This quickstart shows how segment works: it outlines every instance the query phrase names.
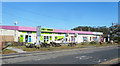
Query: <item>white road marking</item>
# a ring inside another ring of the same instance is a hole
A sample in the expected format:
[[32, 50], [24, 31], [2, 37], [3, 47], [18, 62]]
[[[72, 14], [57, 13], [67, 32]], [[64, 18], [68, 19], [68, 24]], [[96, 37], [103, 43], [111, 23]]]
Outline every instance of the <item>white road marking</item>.
[[104, 59], [105, 62], [107, 59]]
[[40, 60], [42, 59], [38, 59], [36, 60]]
[[99, 58], [98, 62], [100, 63], [101, 61]]
[[74, 57], [76, 58], [83, 59], [84, 60], [89, 59], [94, 57], [86, 56], [81, 56], [79, 57]]
[[83, 57], [87, 57], [85, 56], [80, 56]]
[[78, 59], [83, 59], [81, 57]]

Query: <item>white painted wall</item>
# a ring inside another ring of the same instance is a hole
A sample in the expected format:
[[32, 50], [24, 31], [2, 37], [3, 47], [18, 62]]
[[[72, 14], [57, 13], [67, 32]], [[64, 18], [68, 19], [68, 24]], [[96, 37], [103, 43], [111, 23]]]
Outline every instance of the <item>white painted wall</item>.
[[14, 36], [15, 32], [14, 30], [2, 29], [0, 29], [0, 35], [7, 35]]
[[[20, 35], [24, 35], [23, 38], [24, 39], [23, 42], [25, 42], [25, 35], [31, 36], [31, 43], [35, 43], [36, 41], [36, 34], [34, 33], [31, 34], [19, 32], [18, 35], [20, 38]], [[29, 42], [29, 39], [28, 40]]]
[[[1, 29], [0, 30], [0, 35], [10, 36], [14, 36], [14, 41], [16, 41], [17, 43], [18, 39], [18, 30], [15, 31], [15, 30]], [[16, 32], [16, 37], [15, 35]]]
[[[77, 35], [76, 39], [75, 37], [75, 42], [81, 43], [82, 41], [83, 43], [83, 37], [87, 37], [88, 38], [88, 42], [90, 42], [93, 41], [93, 37], [96, 37], [96, 35]], [[6, 35], [15, 36], [15, 30], [1, 29], [0, 30], [0, 35]], [[20, 35], [24, 35], [23, 39], [24, 39], [23, 41], [25, 42], [25, 36], [25, 35], [29, 35], [27, 34], [29, 33], [23, 33], [16, 30], [16, 37], [13, 38], [15, 38], [14, 41], [18, 41], [18, 37], [20, 37]], [[55, 36], [64, 36], [65, 38], [65, 34], [56, 34], [52, 33], [54, 34], [42, 34], [41, 37], [42, 35], [44, 39], [44, 36], [52, 36], [52, 41], [56, 40], [55, 39]], [[29, 34], [31, 37], [31, 43], [35, 43], [36, 41], [36, 33], [31, 33], [33, 34]], [[71, 36], [76, 36], [73, 34], [69, 34], [67, 38], [70, 38], [71, 40]], [[102, 35], [103, 33], [98, 32], [94, 32], [94, 34], [98, 34]], [[97, 39], [100, 40], [100, 36], [97, 36]], [[90, 41], [90, 37], [91, 37], [91, 41]], [[42, 40], [41, 42], [43, 42]], [[68, 41], [69, 43], [69, 40]], [[50, 41], [49, 40], [49, 42], [50, 42]], [[70, 40], [70, 42], [71, 42], [71, 41]]]

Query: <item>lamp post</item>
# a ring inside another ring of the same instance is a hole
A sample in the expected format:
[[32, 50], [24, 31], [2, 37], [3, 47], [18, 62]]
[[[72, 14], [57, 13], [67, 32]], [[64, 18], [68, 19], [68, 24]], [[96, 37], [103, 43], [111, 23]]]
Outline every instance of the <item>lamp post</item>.
[[16, 26], [18, 23], [15, 19], [14, 23], [15, 27], [15, 39], [16, 37]]

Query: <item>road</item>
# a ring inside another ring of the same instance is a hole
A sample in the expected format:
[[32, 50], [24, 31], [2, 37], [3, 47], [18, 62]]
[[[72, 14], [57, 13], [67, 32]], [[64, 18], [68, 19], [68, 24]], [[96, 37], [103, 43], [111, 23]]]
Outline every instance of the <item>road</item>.
[[3, 64], [98, 64], [114, 59], [120, 57], [120, 55], [117, 54], [120, 53], [120, 51], [117, 50], [120, 50], [120, 48], [116, 46], [111, 46], [109, 47], [101, 47], [97, 48], [95, 47], [91, 47], [83, 49], [67, 50], [57, 51], [51, 52], [53, 51], [41, 52], [31, 53], [31, 55], [26, 55], [28, 54], [24, 55], [24, 54], [18, 57], [6, 58], [3, 59]]

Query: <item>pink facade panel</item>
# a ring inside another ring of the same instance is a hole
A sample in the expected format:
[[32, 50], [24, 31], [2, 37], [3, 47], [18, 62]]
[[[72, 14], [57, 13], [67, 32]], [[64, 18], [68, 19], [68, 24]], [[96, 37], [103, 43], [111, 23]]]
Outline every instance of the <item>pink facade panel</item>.
[[36, 31], [36, 28], [34, 27], [29, 27], [19, 26], [19, 29], [17, 30], [26, 31]]
[[53, 33], [54, 32], [63, 33], [74, 33], [87, 34], [93, 34], [93, 32], [81, 31], [68, 30], [66, 30], [54, 29]]
[[18, 27], [20, 26], [0, 26], [1, 27], [3, 28], [1, 29], [9, 29], [14, 30], [18, 30]]

